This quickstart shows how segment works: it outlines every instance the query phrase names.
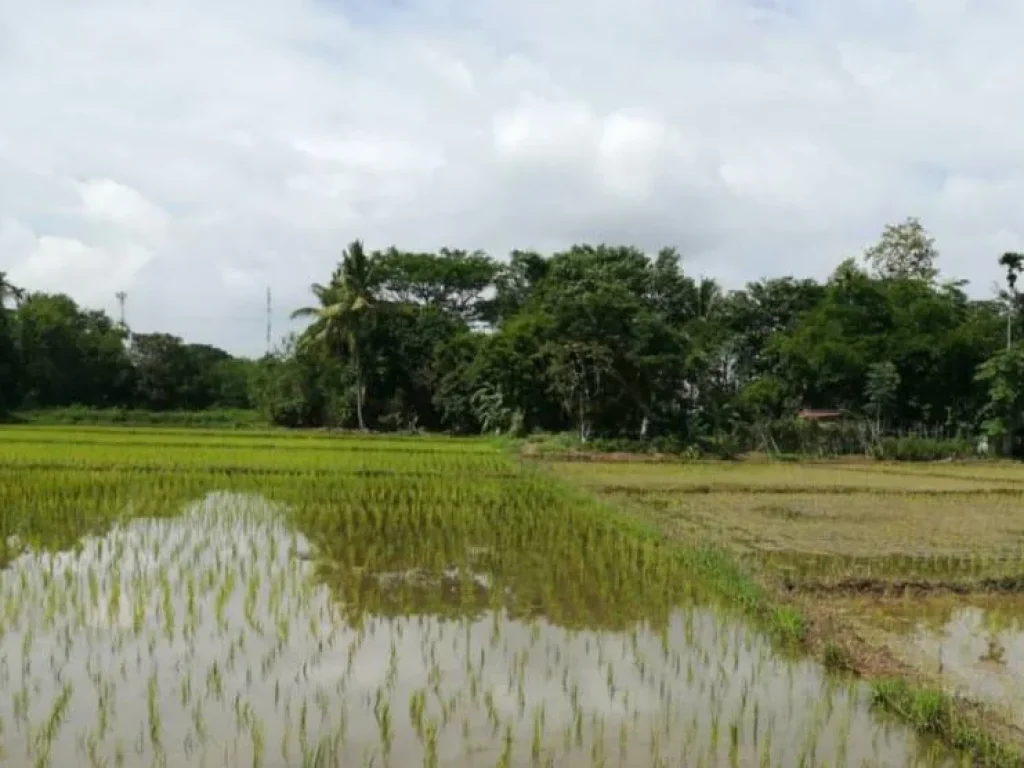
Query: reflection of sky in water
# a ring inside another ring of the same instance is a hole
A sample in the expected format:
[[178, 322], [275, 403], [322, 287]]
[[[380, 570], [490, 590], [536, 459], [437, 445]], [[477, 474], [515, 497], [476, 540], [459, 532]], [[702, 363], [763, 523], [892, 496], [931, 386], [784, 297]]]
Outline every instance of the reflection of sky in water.
[[[4, 765], [32, 765], [63, 688], [68, 698], [50, 753], [54, 766], [101, 764], [151, 765], [161, 753], [167, 766], [232, 765], [299, 765], [321, 740], [333, 737], [342, 765], [383, 764], [381, 731], [390, 729], [390, 765], [423, 765], [432, 723], [437, 723], [436, 753], [439, 765], [495, 765], [510, 747], [509, 765], [530, 765], [535, 742], [543, 764], [569, 766], [598, 764], [650, 766], [659, 754], [670, 764], [753, 765], [767, 754], [775, 765], [830, 762], [908, 764], [917, 746], [904, 729], [872, 721], [856, 689], [828, 686], [813, 664], [780, 661], [761, 638], [709, 609], [676, 611], [664, 633], [640, 626], [626, 633], [567, 631], [542, 619], [525, 624], [494, 613], [481, 619], [369, 618], [360, 628], [344, 625], [327, 589], [313, 583], [307, 543], [266, 505], [248, 498], [212, 496], [176, 520], [136, 520], [70, 552], [22, 556], [0, 575], [3, 636], [0, 642]], [[423, 713], [414, 727], [415, 701], [422, 691]]]
[[998, 705], [1005, 711], [1013, 713], [1018, 723], [1024, 726], [1024, 612], [1009, 616], [1001, 609], [967, 605], [950, 611], [944, 623], [922, 621], [916, 625], [910, 635], [916, 647], [929, 658], [948, 685], [978, 698]]

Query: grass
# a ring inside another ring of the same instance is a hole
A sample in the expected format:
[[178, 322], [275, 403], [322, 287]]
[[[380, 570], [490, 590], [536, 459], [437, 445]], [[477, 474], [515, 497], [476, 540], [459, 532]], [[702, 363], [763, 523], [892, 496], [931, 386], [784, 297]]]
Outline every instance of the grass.
[[822, 654], [822, 662], [827, 669], [840, 672], [849, 672], [854, 670], [855, 666], [849, 651], [834, 641], [829, 641], [825, 643]]
[[873, 700], [876, 705], [896, 714], [922, 732], [931, 733], [943, 738], [957, 748], [974, 756], [978, 764], [999, 767], [1020, 766], [1021, 757], [1019, 752], [1006, 746], [986, 732], [975, 709], [938, 689], [915, 689], [900, 679], [882, 679], [872, 683]]
[[12, 696], [0, 709], [0, 745], [14, 765], [161, 765], [171, 757], [192, 765], [651, 765], [943, 764], [951, 756], [868, 714], [870, 692], [857, 681], [830, 679], [819, 665], [777, 651], [803, 645], [810, 630], [804, 615], [749, 578], [740, 561], [720, 548], [668, 541], [657, 525], [512, 457], [491, 441], [138, 429], [11, 427], [0, 432], [0, 683]]

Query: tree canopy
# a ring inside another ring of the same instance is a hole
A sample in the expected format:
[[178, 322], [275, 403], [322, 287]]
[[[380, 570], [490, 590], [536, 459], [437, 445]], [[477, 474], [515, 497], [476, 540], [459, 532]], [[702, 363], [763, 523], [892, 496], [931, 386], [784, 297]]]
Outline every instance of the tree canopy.
[[0, 276], [0, 408], [45, 407], [69, 404], [199, 409], [219, 405], [259, 407], [271, 422], [292, 426], [348, 426], [375, 429], [421, 429], [471, 433], [503, 431], [574, 431], [581, 437], [673, 438], [683, 444], [778, 419], [793, 419], [801, 408], [831, 409], [858, 415], [879, 430], [926, 426], [946, 434], [1012, 431], [1023, 425], [1024, 385], [1014, 378], [1020, 350], [1005, 342], [1021, 315], [1015, 288], [1022, 261], [1016, 254], [992, 255], [1006, 273], [1009, 293], [988, 299], [970, 298], [962, 281], [938, 280], [937, 247], [917, 218], [886, 227], [862, 260], [843, 260], [824, 282], [795, 276], [758, 279], [734, 291], [687, 271], [685, 259], [669, 247], [651, 255], [630, 246], [581, 244], [547, 255], [523, 249], [502, 260], [478, 251], [443, 249], [433, 253], [366, 249], [358, 239], [349, 245], [326, 282], [312, 284], [310, 305], [294, 313], [310, 322], [273, 354], [254, 362], [165, 334], [128, 334], [103, 313], [79, 308], [69, 297], [21, 291]]
[[8, 286], [8, 295], [19, 297], [16, 304], [0, 302], [0, 412], [22, 409], [72, 406], [138, 408], [157, 410], [194, 410], [214, 407], [251, 408], [250, 377], [254, 362], [241, 360], [222, 350], [205, 345], [189, 344], [170, 334], [130, 334], [104, 312], [83, 309], [68, 295], [21, 291]]

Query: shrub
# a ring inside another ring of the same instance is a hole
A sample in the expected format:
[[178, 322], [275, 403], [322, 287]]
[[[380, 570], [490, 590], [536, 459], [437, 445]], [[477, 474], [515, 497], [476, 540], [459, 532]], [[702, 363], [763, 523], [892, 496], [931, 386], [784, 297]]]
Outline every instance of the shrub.
[[71, 406], [62, 408], [35, 410], [18, 414], [18, 421], [38, 424], [71, 425], [162, 426], [241, 428], [267, 426], [267, 421], [258, 411], [242, 409], [210, 409], [198, 411], [153, 411], [138, 409], [112, 408], [101, 409], [82, 406]]
[[912, 436], [888, 437], [881, 440], [873, 447], [872, 454], [876, 459], [899, 461], [932, 461], [944, 459], [963, 459], [975, 455], [976, 449], [972, 441], [965, 438], [940, 439]]

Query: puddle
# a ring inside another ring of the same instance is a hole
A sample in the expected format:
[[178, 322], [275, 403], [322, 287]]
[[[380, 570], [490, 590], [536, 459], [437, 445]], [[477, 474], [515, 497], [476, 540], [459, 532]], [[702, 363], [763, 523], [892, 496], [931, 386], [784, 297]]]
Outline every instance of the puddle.
[[910, 600], [883, 601], [862, 611], [871, 624], [889, 634], [891, 645], [930, 673], [940, 675], [946, 688], [995, 706], [1019, 726], [1024, 727], [1024, 596], [1014, 595], [967, 596], [959, 595], [936, 595]]
[[[903, 727], [870, 714], [862, 686], [825, 680], [816, 663], [780, 659], [763, 638], [729, 615], [707, 606], [680, 604], [661, 622], [637, 621], [620, 630], [580, 622], [597, 611], [572, 613], [573, 618], [509, 609], [494, 596], [486, 546], [474, 552], [480, 570], [382, 567], [325, 567], [304, 536], [290, 529], [283, 514], [257, 498], [212, 495], [174, 519], [136, 519], [59, 554], [25, 553], [0, 572], [0, 746], [4, 765], [104, 766], [560, 766], [953, 765], [944, 752], [921, 742]], [[487, 599], [464, 599], [417, 605], [429, 594], [452, 589]], [[1010, 646], [1006, 663], [1018, 667], [1022, 648]], [[574, 584], [566, 593], [593, 601], [595, 595]], [[585, 566], [574, 572], [579, 579], [593, 578]], [[403, 584], [401, 599], [384, 599]], [[375, 542], [350, 541], [356, 551]]]

